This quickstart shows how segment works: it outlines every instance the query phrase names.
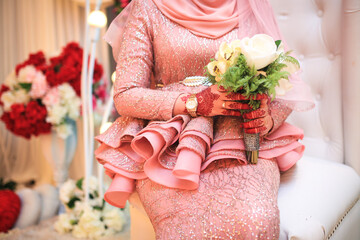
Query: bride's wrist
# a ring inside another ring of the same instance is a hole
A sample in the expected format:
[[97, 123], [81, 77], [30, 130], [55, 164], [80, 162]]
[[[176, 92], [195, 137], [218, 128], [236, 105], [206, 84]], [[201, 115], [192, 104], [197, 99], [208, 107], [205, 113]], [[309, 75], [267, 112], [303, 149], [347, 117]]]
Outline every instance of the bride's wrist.
[[187, 110], [186, 109], [186, 102], [187, 100], [190, 96], [190, 94], [184, 93], [182, 95], [181, 93], [175, 102], [175, 103], [173, 111], [173, 116], [175, 116], [181, 114], [188, 114]]

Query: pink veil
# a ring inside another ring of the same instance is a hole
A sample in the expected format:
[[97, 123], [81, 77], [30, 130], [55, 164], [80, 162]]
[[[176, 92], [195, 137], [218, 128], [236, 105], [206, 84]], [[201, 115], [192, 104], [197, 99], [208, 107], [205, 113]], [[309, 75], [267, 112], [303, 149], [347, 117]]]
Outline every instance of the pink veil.
[[[242, 19], [243, 14], [248, 14], [249, 11], [245, 11], [239, 7], [244, 5], [244, 1], [247, 1], [246, 5], [249, 6], [250, 10], [255, 17], [259, 28], [262, 32], [271, 36], [275, 39], [284, 39], [280, 32], [271, 6], [268, 0], [236, 0], [239, 12], [239, 19]], [[300, 70], [289, 78], [293, 88], [283, 96], [278, 96], [276, 99], [292, 109], [296, 111], [305, 111], [314, 107], [314, 103], [311, 96], [311, 91], [308, 85], [304, 83], [300, 77]], [[119, 53], [122, 39], [124, 33], [124, 29], [131, 13], [133, 2], [129, 2], [131, 3], [113, 20], [104, 37], [104, 40], [108, 42], [112, 47], [113, 51], [113, 55], [116, 61]], [[213, 33], [210, 38], [216, 38], [221, 36], [221, 35], [213, 37]], [[288, 48], [284, 40], [285, 49], [289, 49]], [[177, 20], [171, 19], [175, 21]], [[202, 36], [206, 33], [202, 34]]]

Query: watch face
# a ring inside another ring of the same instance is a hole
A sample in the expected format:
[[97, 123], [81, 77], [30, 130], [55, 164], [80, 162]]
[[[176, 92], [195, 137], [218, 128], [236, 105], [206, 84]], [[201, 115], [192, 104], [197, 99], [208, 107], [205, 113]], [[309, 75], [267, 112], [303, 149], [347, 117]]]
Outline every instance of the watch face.
[[191, 101], [191, 100], [186, 103], [186, 108], [191, 109], [195, 108], [196, 106], [196, 102], [195, 101]]

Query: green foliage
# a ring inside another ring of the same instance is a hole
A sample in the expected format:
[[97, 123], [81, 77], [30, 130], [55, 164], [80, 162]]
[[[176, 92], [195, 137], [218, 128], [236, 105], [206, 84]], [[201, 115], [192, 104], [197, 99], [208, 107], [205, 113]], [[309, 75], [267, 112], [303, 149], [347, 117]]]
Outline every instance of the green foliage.
[[33, 83], [19, 83], [19, 86], [27, 91], [30, 91], [32, 84]]
[[67, 204], [67, 206], [71, 209], [75, 207], [75, 203], [76, 201], [80, 201], [80, 199], [78, 197], [74, 196], [74, 198], [73, 196]]
[[82, 185], [84, 178], [80, 178], [76, 183], [77, 188], [81, 190], [82, 190]]
[[276, 40], [275, 42], [277, 49], [278, 49], [282, 41], [280, 40]]
[[[207, 71], [207, 76], [209, 77], [209, 81], [220, 86], [222, 86], [232, 92], [242, 93], [245, 97], [249, 98], [249, 105], [254, 109], [258, 109], [260, 106], [260, 101], [254, 99], [257, 94], [267, 94], [274, 99], [276, 94], [275, 91], [275, 87], [279, 85], [279, 79], [288, 79], [290, 73], [281, 70], [286, 67], [286, 62], [290, 62], [299, 66], [299, 62], [291, 56], [289, 56], [290, 52], [279, 54], [279, 57], [273, 62], [259, 71], [265, 72], [266, 74], [259, 73], [254, 67], [250, 68], [247, 64], [245, 56], [240, 54], [235, 65], [229, 68], [222, 76], [222, 80], [216, 82], [214, 77]], [[276, 43], [280, 45], [280, 42]]]
[[1, 177], [0, 179], [0, 190], [7, 189], [9, 189], [13, 191], [17, 188], [16, 187], [17, 183], [13, 181], [9, 181], [5, 183]]

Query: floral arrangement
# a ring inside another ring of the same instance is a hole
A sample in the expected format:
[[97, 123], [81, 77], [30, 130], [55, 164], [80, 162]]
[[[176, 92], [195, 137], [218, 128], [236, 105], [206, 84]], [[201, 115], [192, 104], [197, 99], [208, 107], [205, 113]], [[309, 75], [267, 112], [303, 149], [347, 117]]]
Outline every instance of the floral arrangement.
[[[215, 59], [210, 62], [207, 66], [207, 74], [211, 82], [225, 88], [230, 92], [238, 92], [243, 93], [246, 97], [250, 98], [263, 93], [267, 94], [273, 98], [277, 95], [283, 95], [293, 87], [287, 78], [299, 69], [299, 63], [296, 59], [289, 55], [291, 52], [284, 52], [284, 47], [280, 40], [275, 41], [271, 36], [264, 34], [257, 34], [251, 38], [247, 37], [240, 40], [235, 40], [228, 44], [224, 41], [220, 46], [219, 51], [215, 54]], [[255, 109], [259, 107], [259, 101], [250, 101], [250, 105]]]
[[[38, 52], [34, 54], [30, 54], [28, 59], [16, 66], [15, 71], [8, 76], [0, 88], [0, 105], [3, 109], [3, 113], [1, 119], [9, 130], [15, 134], [29, 139], [32, 135], [36, 136], [50, 132], [52, 128], [57, 131], [60, 137], [65, 138], [72, 132], [69, 121], [77, 119], [80, 115], [81, 95], [81, 77], [83, 50], [77, 43], [71, 42], [64, 47], [59, 55], [51, 58], [47, 61], [43, 52]], [[106, 94], [106, 82], [102, 81], [103, 69], [96, 61], [93, 80], [93, 102], [95, 107], [98, 100], [105, 102]]]
[[67, 233], [71, 233], [74, 237], [95, 239], [107, 236], [112, 236], [120, 232], [126, 222], [124, 211], [107, 204], [99, 194], [97, 190], [98, 189], [97, 178], [92, 176], [89, 180], [89, 200], [87, 204], [84, 202], [85, 196], [83, 179], [81, 179], [76, 182], [70, 179], [63, 184], [60, 189], [60, 200], [65, 206], [66, 212], [60, 215], [54, 226], [56, 231], [62, 234]]
[[[251, 38], [247, 37], [240, 40], [235, 40], [228, 44], [224, 41], [221, 45], [213, 60], [207, 66], [207, 74], [210, 82], [221, 86], [231, 92], [236, 92], [241, 93], [249, 99], [249, 104], [254, 111], [260, 107], [260, 101], [255, 100], [257, 94], [266, 94], [270, 96], [274, 99], [277, 95], [283, 95], [293, 87], [288, 79], [291, 74], [299, 70], [299, 63], [294, 57], [290, 56], [290, 52], [285, 52], [281, 40], [274, 41], [271, 36], [264, 34], [257, 34]], [[256, 134], [244, 134], [244, 138], [247, 152], [247, 158], [250, 163], [256, 163], [259, 149], [259, 135], [251, 136]]]

